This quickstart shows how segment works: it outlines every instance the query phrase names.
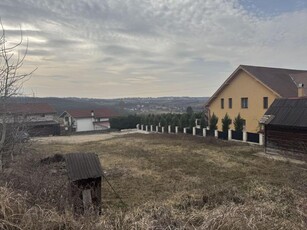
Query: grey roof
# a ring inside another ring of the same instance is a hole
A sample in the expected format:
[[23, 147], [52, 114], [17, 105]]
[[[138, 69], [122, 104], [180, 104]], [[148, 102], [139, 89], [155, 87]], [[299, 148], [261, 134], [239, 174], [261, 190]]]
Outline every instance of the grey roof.
[[306, 89], [307, 83], [307, 70], [300, 70], [277, 68], [267, 67], [244, 65], [240, 65], [226, 80], [212, 96], [207, 102], [206, 105], [207, 107], [218, 95], [232, 80], [236, 76], [239, 71], [244, 71], [248, 73], [267, 87], [276, 93], [281, 97], [286, 98], [293, 97], [297, 97], [298, 93], [298, 83], [304, 83]]
[[[244, 70], [251, 74], [267, 86], [276, 92], [282, 97], [295, 97], [298, 93], [297, 88], [297, 84], [307, 82], [307, 70], [302, 70], [286, 69], [278, 68], [264, 67], [254, 66], [240, 65]], [[294, 80], [300, 80], [305, 82], [297, 82]]]
[[99, 158], [98, 157], [95, 153], [72, 153], [65, 155], [66, 164], [69, 180], [74, 181], [91, 178], [96, 178], [100, 177], [104, 174], [103, 173]]
[[10, 114], [56, 114], [56, 110], [49, 104], [45, 103], [10, 103], [6, 105], [6, 109], [4, 109], [2, 105], [0, 108], [0, 113], [2, 113], [6, 112]]
[[307, 128], [307, 97], [302, 97], [304, 98], [288, 99], [276, 99], [265, 113], [265, 116], [271, 115], [272, 116], [273, 114], [274, 118], [267, 124], [272, 125], [289, 126], [294, 127]]

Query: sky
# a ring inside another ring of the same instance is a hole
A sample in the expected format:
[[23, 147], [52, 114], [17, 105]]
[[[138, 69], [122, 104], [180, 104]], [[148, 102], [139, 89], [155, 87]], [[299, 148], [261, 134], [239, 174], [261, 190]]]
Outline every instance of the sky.
[[[0, 0], [0, 15], [8, 40], [12, 44], [20, 40], [20, 28], [23, 33], [23, 42], [28, 41], [28, 50], [26, 59], [20, 71], [25, 73], [37, 68], [30, 79], [24, 84], [23, 93], [28, 96], [45, 97], [49, 96], [60, 97], [112, 98], [135, 97], [184, 96], [211, 96], [233, 71], [241, 64], [300, 69], [307, 69], [307, 0]], [[20, 46], [21, 53], [25, 46]]]

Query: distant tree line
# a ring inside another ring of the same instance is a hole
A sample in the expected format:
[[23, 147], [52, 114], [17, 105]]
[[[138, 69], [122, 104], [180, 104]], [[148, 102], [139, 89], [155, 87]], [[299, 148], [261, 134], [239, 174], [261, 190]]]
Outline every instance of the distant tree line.
[[125, 116], [121, 116], [112, 118], [110, 118], [110, 125], [112, 129], [117, 129], [119, 130], [124, 129], [128, 129], [135, 128], [137, 124], [139, 124], [141, 121], [141, 116], [137, 115], [129, 115]]
[[177, 126], [182, 129], [188, 127], [186, 128], [191, 128], [195, 126], [196, 119], [200, 120], [199, 121], [199, 125], [203, 128], [208, 126], [208, 120], [205, 112], [194, 112], [192, 108], [188, 106], [186, 113], [180, 114], [169, 113], [161, 114], [134, 115], [123, 116], [119, 117], [111, 118], [110, 121], [111, 128], [116, 129], [124, 129], [135, 128], [137, 124], [150, 125], [156, 126], [160, 125], [161, 126], [165, 126], [170, 125], [174, 127]]

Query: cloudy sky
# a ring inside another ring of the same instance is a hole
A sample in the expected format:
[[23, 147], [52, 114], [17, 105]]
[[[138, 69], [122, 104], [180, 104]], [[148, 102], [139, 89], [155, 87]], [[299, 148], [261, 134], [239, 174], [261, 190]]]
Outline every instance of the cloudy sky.
[[307, 0], [105, 0], [0, 0], [0, 16], [10, 42], [18, 41], [20, 26], [29, 42], [28, 54], [22, 72], [29, 71], [34, 68], [38, 68], [30, 80], [26, 82], [24, 92], [30, 96], [33, 92], [38, 97], [53, 96], [59, 97], [66, 96], [105, 98], [159, 96], [210, 96], [238, 65], [244, 64], [303, 69], [307, 69]]

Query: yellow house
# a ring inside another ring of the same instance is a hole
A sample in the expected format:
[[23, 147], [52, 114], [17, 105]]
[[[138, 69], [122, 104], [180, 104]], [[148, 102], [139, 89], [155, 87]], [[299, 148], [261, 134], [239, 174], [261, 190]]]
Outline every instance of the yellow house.
[[[213, 113], [218, 117], [218, 129], [222, 130], [222, 119], [225, 115], [227, 113], [232, 120], [240, 113], [241, 117], [245, 120], [245, 127], [248, 132], [259, 132], [259, 121], [273, 101], [277, 98], [293, 98], [306, 95], [304, 91], [304, 85], [307, 85], [307, 70], [299, 70], [275, 68], [241, 65], [240, 65], [220, 87], [207, 102], [206, 106], [210, 118]], [[234, 130], [233, 123], [230, 127]]]

